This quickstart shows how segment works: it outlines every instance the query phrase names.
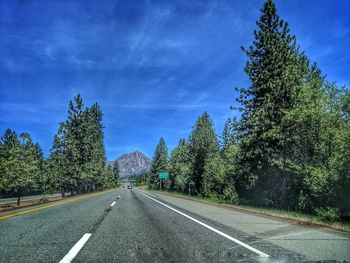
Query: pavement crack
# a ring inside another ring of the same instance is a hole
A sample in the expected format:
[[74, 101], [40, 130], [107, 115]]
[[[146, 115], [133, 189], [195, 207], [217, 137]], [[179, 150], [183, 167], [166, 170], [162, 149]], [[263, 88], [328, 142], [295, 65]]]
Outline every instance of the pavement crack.
[[94, 224], [91, 229], [89, 233], [94, 234], [102, 222], [111, 210], [111, 208], [106, 208], [103, 213]]

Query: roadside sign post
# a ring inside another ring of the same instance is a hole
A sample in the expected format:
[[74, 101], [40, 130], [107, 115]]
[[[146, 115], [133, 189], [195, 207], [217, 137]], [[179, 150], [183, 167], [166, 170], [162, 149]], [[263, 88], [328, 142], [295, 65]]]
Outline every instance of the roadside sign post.
[[160, 186], [160, 190], [162, 190], [162, 186], [161, 188], [162, 184], [162, 179], [169, 179], [169, 173], [167, 172], [161, 171], [163, 172], [159, 172]]

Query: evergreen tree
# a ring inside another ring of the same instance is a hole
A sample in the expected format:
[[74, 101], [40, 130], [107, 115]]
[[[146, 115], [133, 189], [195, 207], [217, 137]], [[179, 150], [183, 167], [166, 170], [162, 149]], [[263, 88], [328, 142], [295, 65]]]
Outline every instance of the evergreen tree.
[[45, 174], [45, 162], [44, 155], [42, 149], [38, 143], [37, 143], [33, 145], [33, 152], [34, 158], [37, 163], [38, 167], [38, 171], [36, 179], [36, 183], [35, 183], [37, 187], [41, 192], [45, 192], [46, 191], [48, 186], [47, 183], [47, 174]]
[[191, 166], [192, 168], [191, 177], [191, 181], [193, 181], [195, 193], [199, 193], [202, 191], [203, 181], [203, 176], [205, 164], [207, 160], [217, 155], [219, 151], [219, 145], [217, 137], [214, 130], [213, 122], [206, 111], [197, 120], [195, 126], [194, 126], [189, 139], [189, 147], [190, 155], [192, 158], [192, 162]]
[[292, 180], [287, 167], [289, 162], [292, 129], [284, 123], [284, 118], [287, 110], [291, 109], [295, 104], [305, 76], [308, 71], [308, 62], [306, 58], [297, 48], [295, 37], [290, 34], [288, 24], [279, 18], [275, 5], [271, 0], [267, 0], [261, 10], [262, 15], [257, 23], [258, 30], [254, 32], [255, 39], [248, 49], [243, 48], [248, 57], [248, 61], [245, 67], [245, 71], [251, 80], [251, 87], [240, 89], [240, 96], [237, 101], [241, 103], [242, 116], [240, 126], [242, 154], [241, 158], [243, 174], [248, 174], [248, 184], [256, 181], [254, 190], [249, 194], [258, 193], [257, 200], [267, 203], [275, 202], [281, 205], [287, 200], [289, 180]]
[[344, 169], [347, 169], [347, 163], [349, 163], [348, 147], [343, 147], [349, 143], [347, 135], [349, 130], [347, 126], [347, 119], [343, 112], [343, 102], [348, 93], [348, 90], [340, 89], [332, 84], [323, 81], [318, 71], [313, 65], [309, 79], [304, 88], [298, 104], [294, 109], [289, 112], [288, 119], [289, 123], [294, 123], [294, 137], [295, 145], [293, 153], [293, 164], [298, 173], [298, 183], [292, 186], [299, 194], [297, 201], [300, 209], [310, 212], [313, 212], [322, 207], [337, 207], [343, 212], [350, 211], [350, 207], [346, 205], [345, 197], [350, 197], [344, 189], [350, 187], [348, 176]]
[[170, 184], [169, 189], [178, 191], [183, 192], [187, 191], [190, 186], [191, 166], [191, 160], [189, 152], [189, 148], [187, 143], [185, 139], [180, 139], [178, 145], [174, 149], [171, 154], [170, 161]]
[[2, 150], [1, 153], [1, 169], [3, 172], [0, 182], [3, 191], [14, 193], [17, 197], [17, 205], [20, 205], [20, 198], [23, 193], [28, 191], [35, 186], [36, 180], [40, 172], [40, 167], [39, 160], [36, 155], [36, 148], [29, 134], [23, 133], [20, 135], [21, 143], [15, 132], [8, 128], [1, 139]]
[[87, 108], [84, 113], [85, 115], [85, 133], [86, 135], [85, 140], [84, 165], [84, 169], [86, 181], [83, 187], [87, 187], [89, 191], [92, 190], [93, 186], [99, 183], [101, 173], [107, 168], [105, 167], [106, 161], [106, 157], [104, 145], [104, 136], [102, 120], [103, 115], [99, 106], [96, 102], [91, 108]]
[[225, 164], [223, 160], [219, 154], [217, 154], [206, 160], [204, 167], [203, 173], [202, 178], [203, 176], [203, 182], [201, 192], [204, 196], [208, 196], [219, 200], [219, 196], [223, 194], [223, 190], [225, 186], [225, 180], [227, 173]]
[[152, 165], [150, 171], [148, 183], [149, 188], [154, 189], [159, 189], [160, 185], [159, 172], [164, 171], [168, 171], [168, 150], [164, 139], [161, 137], [159, 142], [155, 150], [154, 157], [153, 155]]
[[104, 136], [102, 120], [103, 114], [98, 104], [96, 103], [90, 107], [84, 108], [81, 96], [79, 94], [69, 103], [68, 118], [65, 122], [60, 124], [58, 135], [55, 136], [50, 158], [51, 160], [51, 171], [58, 176], [59, 185], [63, 196], [65, 191], [70, 190], [72, 193], [77, 192], [83, 193], [92, 191], [97, 188], [107, 187], [111, 186], [111, 174], [106, 164], [106, 158], [104, 144]]
[[228, 118], [226, 122], [225, 123], [223, 131], [221, 138], [221, 147], [223, 150], [227, 148], [229, 146], [233, 144], [238, 144], [239, 140], [239, 135], [238, 128], [239, 122], [234, 118], [235, 119]]
[[45, 161], [39, 144], [34, 144], [29, 134], [23, 132], [18, 138], [15, 132], [8, 129], [5, 133], [1, 140], [0, 147], [0, 170], [1, 174], [0, 183], [0, 190], [7, 193], [16, 194], [18, 197], [18, 204], [22, 194], [26, 192], [33, 192], [39, 190], [45, 193], [59, 189], [64, 197], [66, 191], [85, 193], [87, 191], [92, 191], [97, 188], [114, 187], [116, 177], [112, 170], [106, 167], [106, 160], [104, 144], [104, 137], [102, 121], [103, 114], [97, 102], [89, 108], [84, 108], [83, 101], [79, 93], [69, 104], [68, 117], [65, 122], [60, 123], [58, 132], [54, 137], [53, 145], [50, 150], [50, 157]]
[[54, 137], [53, 145], [50, 150], [49, 164], [49, 168], [53, 182], [54, 186], [52, 187], [61, 191], [62, 197], [65, 197], [65, 193], [69, 188], [70, 190], [73, 183], [73, 179], [69, 170], [69, 163], [67, 157], [67, 149], [66, 132], [64, 123], [60, 123], [60, 126], [58, 132]]
[[70, 191], [71, 190], [72, 194], [76, 192], [81, 187], [81, 183], [85, 183], [87, 179], [86, 176], [87, 176], [84, 170], [84, 157], [89, 154], [87, 150], [87, 144], [85, 143], [87, 139], [85, 136], [87, 135], [85, 131], [86, 127], [86, 119], [84, 115], [83, 101], [79, 93], [74, 99], [69, 102], [68, 119], [65, 123], [66, 134], [65, 134], [67, 143], [66, 156], [65, 156], [68, 163], [67, 169], [69, 174], [69, 177], [73, 179]]

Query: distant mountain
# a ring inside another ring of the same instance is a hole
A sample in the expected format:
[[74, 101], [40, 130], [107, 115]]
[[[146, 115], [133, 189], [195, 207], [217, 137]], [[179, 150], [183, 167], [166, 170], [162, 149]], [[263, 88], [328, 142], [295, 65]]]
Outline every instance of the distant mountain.
[[128, 176], [140, 174], [145, 172], [149, 172], [149, 171], [151, 167], [151, 161], [146, 155], [139, 151], [138, 151], [133, 152], [128, 154], [124, 154], [119, 157], [114, 161], [109, 161], [108, 164], [113, 165], [117, 161], [119, 165], [120, 177], [126, 177]]

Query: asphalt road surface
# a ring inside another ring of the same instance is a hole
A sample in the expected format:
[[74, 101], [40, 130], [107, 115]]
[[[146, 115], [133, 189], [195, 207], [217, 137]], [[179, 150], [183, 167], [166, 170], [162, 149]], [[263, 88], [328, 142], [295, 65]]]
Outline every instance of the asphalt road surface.
[[[234, 210], [169, 196], [145, 192], [135, 189], [120, 189], [85, 197], [75, 201], [71, 200], [65, 203], [57, 203], [8, 212], [0, 214], [0, 262], [152, 262], [298, 262], [302, 261], [309, 262], [320, 260], [350, 260], [350, 235], [318, 227], [307, 227], [240, 212]], [[19, 215], [11, 217], [14, 213]]]

